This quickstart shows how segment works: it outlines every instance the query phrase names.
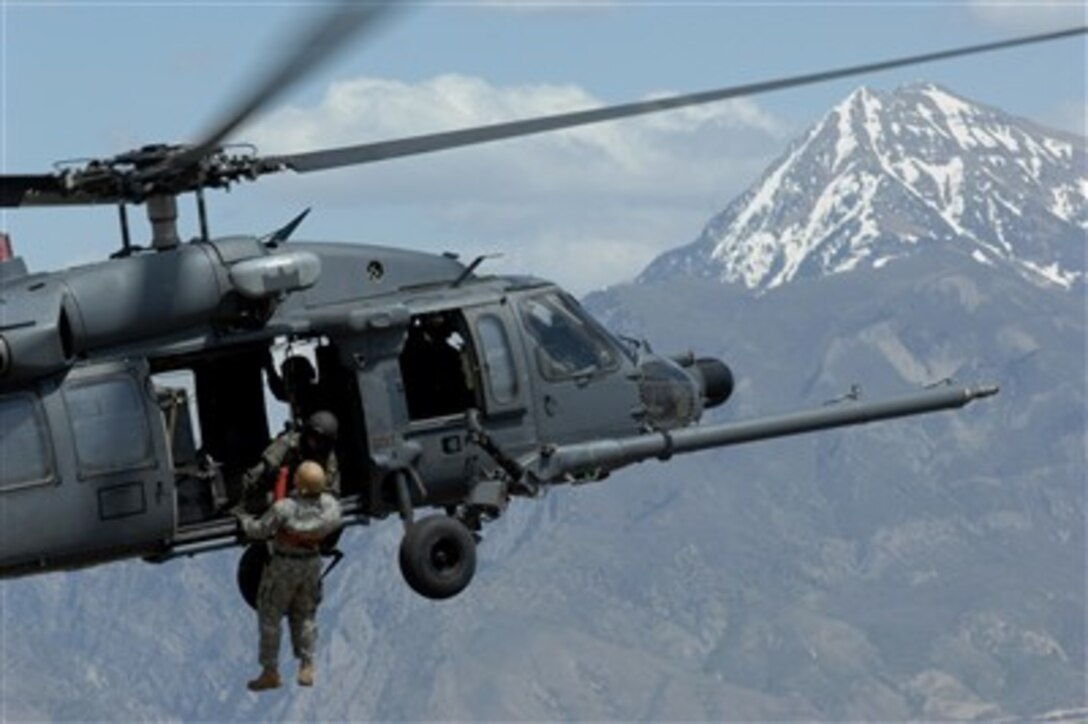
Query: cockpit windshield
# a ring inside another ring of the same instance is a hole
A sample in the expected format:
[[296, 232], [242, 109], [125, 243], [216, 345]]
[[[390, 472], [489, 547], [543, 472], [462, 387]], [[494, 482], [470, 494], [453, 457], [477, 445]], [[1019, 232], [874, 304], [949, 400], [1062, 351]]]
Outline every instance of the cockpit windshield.
[[538, 345], [535, 356], [542, 376], [550, 381], [615, 369], [618, 365], [618, 352], [605, 331], [570, 297], [556, 290], [522, 300], [520, 310], [525, 327]]

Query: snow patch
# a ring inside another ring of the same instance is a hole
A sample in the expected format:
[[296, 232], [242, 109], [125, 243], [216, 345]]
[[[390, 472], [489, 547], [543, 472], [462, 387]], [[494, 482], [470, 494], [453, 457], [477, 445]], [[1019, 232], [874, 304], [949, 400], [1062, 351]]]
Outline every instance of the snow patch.
[[1043, 144], [1054, 156], [1060, 159], [1067, 158], [1071, 158], [1073, 153], [1073, 145], [1049, 137], [1044, 139]]
[[882, 138], [882, 131], [881, 112], [883, 109], [883, 104], [877, 96], [866, 92], [861, 95], [861, 100], [864, 113], [864, 126], [871, 145], [875, 149]]
[[[971, 106], [933, 86], [925, 88], [922, 92], [938, 109], [941, 113], [948, 130], [959, 145], [966, 149], [974, 148], [980, 143], [968, 121], [974, 114]], [[926, 119], [932, 122], [933, 118], [931, 115]], [[991, 140], [991, 145], [995, 145]]]
[[985, 253], [978, 249], [972, 251], [971, 255], [974, 260], [985, 265], [990, 266], [994, 266], [994, 262], [989, 259]]
[[1078, 223], [1083, 228], [1088, 228], [1088, 214], [1085, 214], [1085, 218], [1077, 222], [1076, 217], [1078, 211], [1088, 205], [1088, 179], [1081, 179], [1080, 184], [1080, 189], [1073, 185], [1066, 185], [1057, 187], [1051, 190], [1051, 197], [1048, 209], [1051, 213], [1065, 221], [1072, 223]]
[[1002, 126], [991, 129], [992, 136], [1003, 146], [1009, 151], [1018, 153], [1019, 145], [1016, 141], [1011, 128], [1005, 126]]
[[847, 103], [839, 106], [836, 110], [838, 115], [837, 136], [835, 148], [835, 157], [831, 165], [832, 170], [838, 169], [841, 164], [858, 145], [853, 133], [850, 116], [852, 103]]
[[939, 191], [941, 201], [949, 206], [956, 205], [962, 212], [963, 198], [960, 192], [963, 184], [964, 166], [962, 159], [958, 158], [952, 158], [945, 164], [929, 164], [917, 159], [913, 160], [914, 166], [923, 172], [931, 178]]
[[889, 168], [893, 171], [894, 175], [902, 180], [908, 185], [914, 185], [920, 177], [920, 173], [916, 165], [916, 159], [908, 158], [901, 161], [889, 164]]
[[756, 193], [738, 216], [732, 227], [737, 229], [745, 227], [754, 216], [773, 207], [776, 194], [780, 187], [783, 179], [801, 152], [802, 148], [798, 148], [763, 182]]
[[1017, 261], [1031, 272], [1048, 282], [1066, 289], [1070, 289], [1077, 279], [1083, 276], [1083, 273], [1069, 271], [1063, 270], [1057, 262], [1044, 266], [1025, 259], [1018, 259]]

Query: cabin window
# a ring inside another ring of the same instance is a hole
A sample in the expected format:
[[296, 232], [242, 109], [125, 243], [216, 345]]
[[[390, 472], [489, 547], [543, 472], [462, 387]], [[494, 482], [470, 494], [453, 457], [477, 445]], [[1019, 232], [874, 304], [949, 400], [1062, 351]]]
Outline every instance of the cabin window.
[[43, 418], [37, 405], [29, 394], [0, 398], [0, 488], [16, 487], [48, 480], [52, 477], [51, 463]]
[[496, 402], [503, 404], [513, 402], [518, 392], [516, 372], [507, 335], [500, 319], [492, 315], [484, 315], [477, 321], [477, 329], [482, 347], [481, 353], [492, 394]]
[[617, 356], [597, 326], [575, 302], [563, 295], [553, 292], [523, 300], [520, 306], [523, 321], [529, 333], [538, 344], [535, 355], [541, 375], [546, 379], [554, 381], [616, 368], [618, 361]]
[[168, 442], [171, 448], [175, 468], [195, 462], [197, 458], [197, 451], [201, 446], [201, 433], [196, 402], [196, 385], [195, 376], [191, 369], [179, 369], [155, 374], [151, 378], [159, 408], [163, 413]]
[[142, 467], [152, 462], [151, 438], [140, 390], [131, 378], [116, 377], [75, 384], [64, 390], [81, 475], [93, 475]]

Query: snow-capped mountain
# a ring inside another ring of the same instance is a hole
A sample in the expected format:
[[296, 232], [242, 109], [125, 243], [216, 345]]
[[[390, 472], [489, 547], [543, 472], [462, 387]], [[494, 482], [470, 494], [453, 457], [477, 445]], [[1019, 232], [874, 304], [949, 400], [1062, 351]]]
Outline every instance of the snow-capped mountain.
[[1048, 130], [994, 108], [971, 102], [933, 84], [916, 84], [886, 94], [863, 87], [831, 110], [768, 169], [760, 180], [711, 220], [694, 243], [660, 256], [643, 273], [638, 281], [653, 281], [678, 275], [720, 279], [763, 291], [794, 280], [883, 265], [934, 244], [950, 245], [986, 265], [1009, 265], [1034, 282], [1069, 288], [1084, 277], [1088, 224], [1088, 155], [1083, 139]]

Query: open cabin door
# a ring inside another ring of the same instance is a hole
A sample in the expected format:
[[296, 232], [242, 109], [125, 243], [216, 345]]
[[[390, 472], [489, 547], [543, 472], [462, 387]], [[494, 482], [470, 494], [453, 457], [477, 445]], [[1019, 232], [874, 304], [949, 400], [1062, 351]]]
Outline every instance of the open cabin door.
[[465, 413], [470, 409], [478, 410], [485, 427], [501, 445], [524, 445], [535, 437], [527, 411], [528, 381], [506, 309], [494, 304], [462, 309], [441, 310], [413, 316], [409, 326], [407, 340], [399, 359], [409, 423], [405, 438], [420, 445], [422, 453], [416, 466], [425, 474], [429, 502], [436, 504], [456, 503], [463, 500], [470, 486], [481, 474], [481, 465], [490, 466], [491, 462], [480, 457], [480, 450], [469, 444]]
[[63, 381], [42, 383], [30, 389], [0, 395], [0, 568], [6, 574], [39, 568], [75, 567], [125, 555], [155, 553], [173, 536], [176, 519], [174, 480], [163, 420], [149, 380], [145, 361], [108, 363], [75, 368]]
[[419, 445], [421, 453], [414, 465], [425, 477], [428, 503], [436, 504], [454, 502], [463, 497], [467, 481], [472, 475], [467, 443], [466, 411], [478, 405], [479, 386], [475, 359], [464, 317], [459, 310], [451, 309], [416, 315], [411, 318], [399, 363], [404, 400], [408, 415], [408, 427], [404, 434], [405, 440]]

